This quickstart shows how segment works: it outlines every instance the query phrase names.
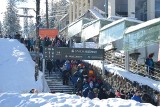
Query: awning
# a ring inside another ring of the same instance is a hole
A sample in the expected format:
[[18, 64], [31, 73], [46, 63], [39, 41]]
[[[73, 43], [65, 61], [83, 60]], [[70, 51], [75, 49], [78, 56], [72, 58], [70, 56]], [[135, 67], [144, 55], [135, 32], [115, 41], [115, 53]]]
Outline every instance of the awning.
[[82, 30], [81, 41], [86, 41], [86, 40], [95, 36], [99, 35], [100, 28], [106, 25], [107, 24], [111, 23], [113, 21], [111, 20], [102, 19], [99, 19], [95, 20], [83, 25]]
[[123, 46], [124, 50], [129, 51], [127, 50], [132, 50], [148, 46], [149, 45], [153, 44], [160, 41], [160, 18], [158, 18], [156, 19], [150, 20], [141, 24], [134, 26], [130, 27], [125, 31], [124, 36]]
[[55, 38], [58, 34], [58, 29], [51, 29], [41, 28], [43, 29], [39, 29], [39, 35], [43, 40], [45, 36], [46, 38], [46, 36], [50, 38]]
[[72, 23], [68, 26], [68, 34], [66, 38], [67, 39], [68, 39], [74, 36], [82, 31], [82, 26], [87, 23], [90, 22], [90, 19], [86, 18], [81, 18], [83, 19], [80, 19]]
[[99, 46], [101, 46], [105, 44], [111, 43], [112, 42], [123, 38], [123, 34], [125, 30], [125, 29], [129, 27], [137, 24], [142, 23], [142, 21], [132, 19], [128, 18], [124, 18], [119, 20], [118, 20], [111, 23], [107, 25], [100, 29], [99, 44]]

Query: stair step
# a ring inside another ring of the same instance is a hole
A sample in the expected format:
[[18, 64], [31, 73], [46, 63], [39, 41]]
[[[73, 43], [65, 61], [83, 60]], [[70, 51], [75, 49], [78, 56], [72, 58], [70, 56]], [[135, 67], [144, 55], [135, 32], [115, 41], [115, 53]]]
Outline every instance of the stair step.
[[68, 88], [69, 89], [73, 89], [75, 87], [65, 86], [50, 86], [50, 88], [66, 88], [64, 89]]
[[63, 89], [63, 92], [73, 91], [74, 89], [75, 88], [69, 89], [57, 88], [51, 88], [51, 90], [56, 91], [62, 91]]
[[63, 78], [52, 78], [54, 77], [48, 78], [48, 77], [44, 79], [53, 80], [59, 80]]
[[59, 93], [64, 93], [69, 94], [73, 94], [73, 91], [69, 92], [59, 91], [52, 91], [50, 92]]
[[51, 91], [51, 92], [55, 92], [59, 93], [64, 92], [62, 93], [72, 94], [74, 89], [74, 88], [73, 84], [69, 81], [69, 85], [63, 85], [63, 81], [62, 74], [60, 71], [52, 72], [49, 76], [49, 72], [47, 70], [45, 73], [45, 78], [49, 87]]
[[[65, 85], [62, 84], [64, 83], [58, 84], [59, 83], [55, 84], [47, 84], [51, 86], [53, 86], [51, 85], [56, 86], [67, 86]], [[73, 86], [70, 82], [69, 85], [66, 85], [72, 87], [73, 87]]]
[[49, 82], [52, 82], [63, 81], [61, 78], [56, 78], [58, 79], [53, 78], [55, 79], [45, 79]]
[[56, 89], [50, 91], [59, 92], [71, 92], [72, 94], [73, 90], [65, 90], [61, 89], [55, 90]]

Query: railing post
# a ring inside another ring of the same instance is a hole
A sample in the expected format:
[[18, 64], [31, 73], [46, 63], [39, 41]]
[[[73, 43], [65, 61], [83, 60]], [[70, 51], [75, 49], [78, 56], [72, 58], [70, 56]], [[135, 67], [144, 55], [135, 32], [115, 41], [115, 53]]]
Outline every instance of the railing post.
[[126, 51], [125, 54], [125, 70], [129, 71], [129, 51]]
[[45, 59], [43, 57], [43, 78], [44, 76], [43, 81], [43, 91], [42, 89], [43, 93], [45, 89]]

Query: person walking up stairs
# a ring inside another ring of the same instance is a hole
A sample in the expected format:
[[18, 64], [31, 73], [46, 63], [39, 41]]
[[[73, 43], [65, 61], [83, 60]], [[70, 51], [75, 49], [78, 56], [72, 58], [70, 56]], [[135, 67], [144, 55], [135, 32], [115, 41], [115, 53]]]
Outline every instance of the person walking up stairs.
[[68, 82], [68, 85], [63, 85], [63, 81], [62, 74], [60, 70], [56, 68], [54, 73], [53, 71], [49, 76], [49, 72], [46, 71], [45, 74], [45, 78], [50, 89], [52, 93], [55, 93], [60, 92], [61, 94], [61, 92], [69, 94], [72, 94], [74, 90], [74, 87], [72, 83], [70, 82]]

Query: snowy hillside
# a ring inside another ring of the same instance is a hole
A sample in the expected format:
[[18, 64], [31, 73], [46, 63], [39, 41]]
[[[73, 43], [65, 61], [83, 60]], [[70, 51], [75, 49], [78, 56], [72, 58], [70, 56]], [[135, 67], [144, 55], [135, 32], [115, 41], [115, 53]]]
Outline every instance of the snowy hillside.
[[28, 92], [33, 88], [35, 88], [39, 90], [40, 92], [42, 89], [42, 84], [40, 78], [39, 81], [35, 82], [34, 75], [35, 67], [34, 69], [35, 64], [32, 60], [30, 55], [26, 47], [18, 41], [13, 39], [0, 39], [0, 76], [0, 92], [17, 92], [21, 93]]

